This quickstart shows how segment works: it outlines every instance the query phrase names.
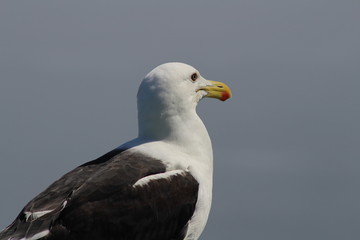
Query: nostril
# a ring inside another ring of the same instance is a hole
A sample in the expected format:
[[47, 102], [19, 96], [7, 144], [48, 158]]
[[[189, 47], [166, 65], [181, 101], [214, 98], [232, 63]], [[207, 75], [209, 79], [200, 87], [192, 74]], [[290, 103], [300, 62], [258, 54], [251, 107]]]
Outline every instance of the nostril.
[[219, 88], [223, 88], [223, 86], [221, 85], [216, 86]]

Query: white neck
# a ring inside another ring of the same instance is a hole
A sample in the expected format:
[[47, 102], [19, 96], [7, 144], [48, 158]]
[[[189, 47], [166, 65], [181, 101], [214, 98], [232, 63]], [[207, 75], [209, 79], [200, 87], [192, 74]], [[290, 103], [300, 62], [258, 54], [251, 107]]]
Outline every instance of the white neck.
[[172, 144], [174, 144], [181, 148], [188, 154], [205, 157], [212, 160], [212, 150], [211, 141], [207, 131], [203, 123], [195, 111], [195, 109], [189, 109], [179, 114], [171, 114], [171, 111], [167, 111], [167, 114], [159, 113], [153, 110], [150, 114], [148, 111], [142, 109], [138, 114], [139, 126], [139, 132], [138, 139], [146, 139], [152, 141], [163, 141]]

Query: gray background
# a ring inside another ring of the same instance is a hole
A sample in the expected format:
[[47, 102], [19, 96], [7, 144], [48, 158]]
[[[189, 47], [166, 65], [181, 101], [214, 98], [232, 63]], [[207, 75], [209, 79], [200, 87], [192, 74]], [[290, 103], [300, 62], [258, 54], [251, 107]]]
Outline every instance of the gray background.
[[7, 226], [29, 200], [60, 176], [75, 167], [98, 156], [136, 136], [137, 132], [135, 95], [140, 81], [153, 67], [168, 61], [182, 61], [195, 66], [209, 79], [226, 82], [232, 89], [234, 97], [225, 103], [211, 99], [203, 100], [197, 109], [212, 136], [215, 155], [215, 182], [213, 208], [208, 224], [202, 236], [203, 240], [234, 239], [258, 240], [269, 239], [279, 240], [360, 239], [360, 196], [359, 192], [360, 150], [360, 0], [251, 0], [229, 1], [131, 1], [24, 1], [2, 0], [0, 5], [0, 228]]

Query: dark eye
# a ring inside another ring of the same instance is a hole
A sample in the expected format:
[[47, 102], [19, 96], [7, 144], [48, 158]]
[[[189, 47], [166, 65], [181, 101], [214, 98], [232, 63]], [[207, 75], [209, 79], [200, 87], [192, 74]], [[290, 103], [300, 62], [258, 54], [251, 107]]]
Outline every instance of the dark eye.
[[196, 81], [198, 78], [198, 74], [197, 73], [193, 73], [191, 76], [191, 80], [194, 81]]

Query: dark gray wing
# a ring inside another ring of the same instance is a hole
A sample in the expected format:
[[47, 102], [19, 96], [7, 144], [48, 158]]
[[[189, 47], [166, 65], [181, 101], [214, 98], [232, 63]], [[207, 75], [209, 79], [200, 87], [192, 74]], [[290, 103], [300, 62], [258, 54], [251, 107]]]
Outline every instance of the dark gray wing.
[[[28, 238], [54, 240], [58, 239], [67, 240], [95, 239], [139, 240], [178, 240], [183, 239], [186, 233], [187, 223], [193, 214], [197, 199], [198, 183], [191, 174], [186, 172], [163, 179], [153, 180], [141, 187], [132, 187], [136, 181], [146, 176], [165, 172], [165, 167], [161, 161], [130, 151], [119, 152], [113, 151], [98, 159], [78, 167], [61, 178], [27, 204], [14, 222], [0, 234], [0, 240]], [[41, 213], [36, 215], [31, 213]]]

